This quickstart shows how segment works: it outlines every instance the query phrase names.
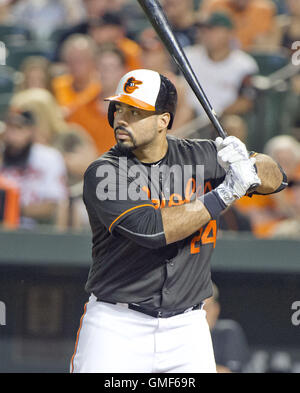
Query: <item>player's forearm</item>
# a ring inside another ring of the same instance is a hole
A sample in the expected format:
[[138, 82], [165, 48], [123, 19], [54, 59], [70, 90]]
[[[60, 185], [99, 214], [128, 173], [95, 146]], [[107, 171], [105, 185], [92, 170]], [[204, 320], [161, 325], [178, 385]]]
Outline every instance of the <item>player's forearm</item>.
[[164, 230], [167, 244], [182, 240], [194, 233], [207, 223], [211, 218], [210, 214], [201, 201], [196, 200], [188, 204], [176, 206], [165, 208], [161, 210], [162, 217]]
[[262, 154], [258, 154], [254, 157], [256, 158], [256, 163], [257, 171], [258, 175], [261, 180], [262, 184], [258, 187], [257, 187], [256, 191], [262, 194], [268, 194], [276, 191], [281, 184], [283, 179], [283, 176], [276, 162], [270, 157], [266, 155]]

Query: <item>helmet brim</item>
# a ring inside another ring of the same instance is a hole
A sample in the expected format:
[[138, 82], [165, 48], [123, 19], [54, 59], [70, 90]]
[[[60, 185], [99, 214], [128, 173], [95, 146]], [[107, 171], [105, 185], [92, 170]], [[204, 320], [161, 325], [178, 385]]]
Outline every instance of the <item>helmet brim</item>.
[[148, 111], [152, 111], [155, 112], [156, 110], [156, 108], [155, 107], [140, 100], [131, 96], [130, 96], [122, 94], [120, 95], [118, 95], [110, 97], [104, 99], [104, 101], [117, 102], [123, 103], [140, 109]]

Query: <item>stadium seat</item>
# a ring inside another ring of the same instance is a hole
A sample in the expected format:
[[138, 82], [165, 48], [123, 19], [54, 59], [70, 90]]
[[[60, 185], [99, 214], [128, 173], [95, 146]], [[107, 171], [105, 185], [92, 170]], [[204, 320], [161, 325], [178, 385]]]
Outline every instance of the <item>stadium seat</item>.
[[286, 5], [285, 1], [279, 0], [272, 0], [275, 5], [277, 9], [277, 14], [284, 14], [288, 13], [287, 5]]
[[0, 24], [0, 41], [1, 41], [8, 45], [21, 45], [25, 42], [29, 40], [33, 39], [33, 33], [27, 27], [8, 24]]
[[29, 56], [42, 56], [51, 59], [54, 53], [55, 45], [53, 42], [47, 41], [42, 42], [30, 41], [21, 47], [17, 46], [7, 46], [7, 65], [16, 69], [19, 70], [22, 63], [25, 58]]
[[[259, 92], [256, 99], [254, 111], [247, 117], [248, 131], [248, 144], [252, 150], [262, 151], [264, 146], [268, 139], [285, 131], [284, 111], [286, 110], [286, 103], [290, 93], [288, 84], [286, 87], [278, 90], [274, 89]], [[259, 75], [265, 76], [269, 76], [280, 69], [286, 66], [289, 62], [289, 57], [285, 49], [272, 53], [251, 52], [249, 53], [256, 61], [259, 68]]]
[[12, 93], [14, 89], [16, 74], [15, 70], [13, 68], [6, 66], [1, 66], [0, 69], [0, 94]]
[[265, 76], [267, 76], [280, 69], [288, 64], [290, 59], [288, 55], [284, 50], [273, 53], [269, 53], [253, 52], [248, 53], [256, 60], [259, 68], [259, 74]]
[[202, 0], [194, 0], [194, 6], [197, 11], [199, 7], [202, 2]]
[[276, 91], [272, 90], [260, 92], [256, 98], [254, 111], [249, 114], [246, 119], [248, 127], [248, 141], [247, 145], [250, 150], [262, 151], [266, 142], [271, 138], [282, 133], [289, 133], [289, 126], [286, 120], [286, 115], [290, 93], [289, 89], [285, 91]]
[[7, 112], [12, 95], [13, 94], [7, 93], [2, 93], [4, 94], [0, 94], [0, 120], [4, 120], [6, 112]]
[[61, 40], [65, 35], [69, 30], [70, 32], [70, 26], [65, 26], [67, 27], [63, 27], [57, 28], [51, 33], [49, 37], [49, 41], [53, 41], [55, 44], [59, 44], [61, 41]]

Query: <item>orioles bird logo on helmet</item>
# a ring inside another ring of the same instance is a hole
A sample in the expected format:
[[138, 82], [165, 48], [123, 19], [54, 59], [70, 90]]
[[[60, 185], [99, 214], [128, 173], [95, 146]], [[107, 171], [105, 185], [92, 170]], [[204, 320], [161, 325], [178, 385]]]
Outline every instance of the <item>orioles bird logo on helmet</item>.
[[134, 77], [131, 77], [125, 82], [124, 87], [124, 92], [130, 94], [134, 92], [134, 91], [140, 87], [136, 86], [139, 85], [143, 84], [143, 82], [135, 79]]

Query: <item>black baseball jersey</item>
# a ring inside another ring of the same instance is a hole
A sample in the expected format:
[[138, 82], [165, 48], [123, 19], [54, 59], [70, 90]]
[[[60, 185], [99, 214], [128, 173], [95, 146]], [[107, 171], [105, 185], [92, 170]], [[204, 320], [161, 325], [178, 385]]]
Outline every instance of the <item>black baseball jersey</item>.
[[214, 219], [186, 239], [167, 245], [162, 222], [161, 209], [183, 204], [191, 201], [195, 195], [210, 191], [224, 180], [225, 171], [217, 162], [217, 152], [214, 142], [209, 140], [199, 140], [179, 139], [168, 135], [168, 150], [165, 156], [160, 162], [152, 164], [142, 164], [131, 152], [125, 157], [117, 145], [90, 165], [85, 174], [83, 199], [88, 213], [93, 236], [92, 264], [86, 286], [86, 291], [105, 301], [127, 303], [135, 303], [156, 311], [170, 311], [183, 310], [201, 302], [212, 295], [210, 268], [210, 260], [216, 241], [218, 223]]

